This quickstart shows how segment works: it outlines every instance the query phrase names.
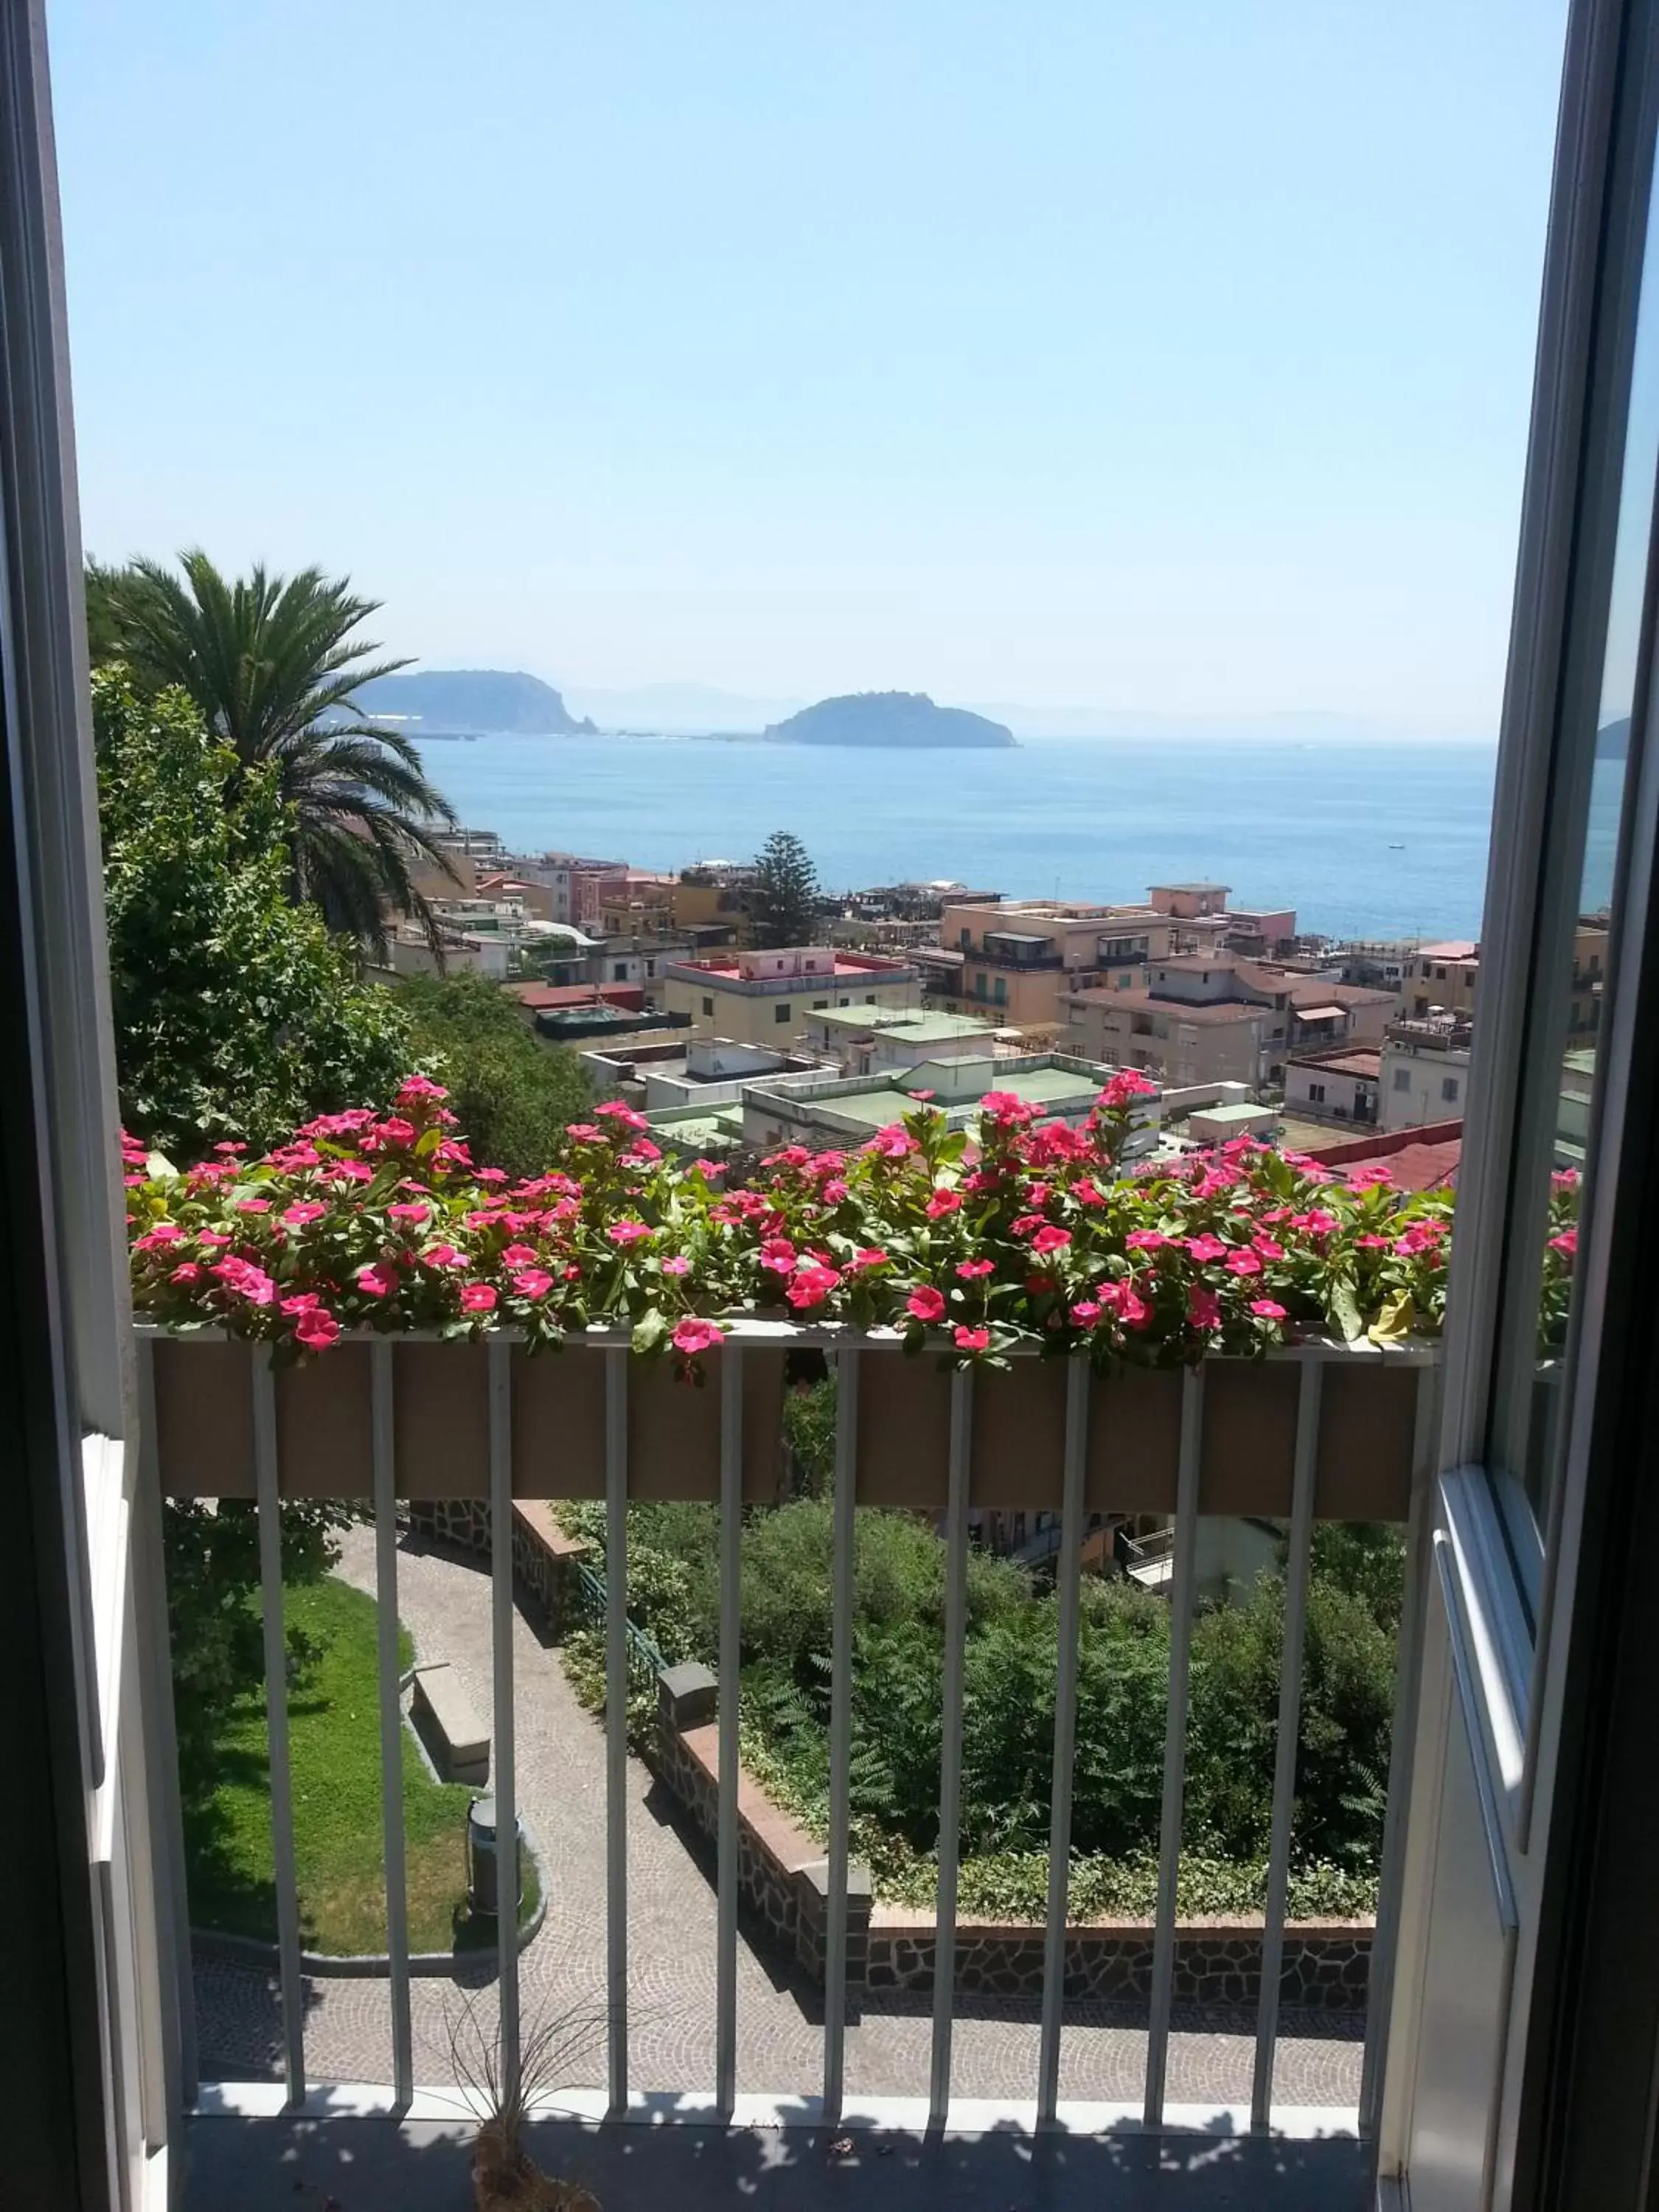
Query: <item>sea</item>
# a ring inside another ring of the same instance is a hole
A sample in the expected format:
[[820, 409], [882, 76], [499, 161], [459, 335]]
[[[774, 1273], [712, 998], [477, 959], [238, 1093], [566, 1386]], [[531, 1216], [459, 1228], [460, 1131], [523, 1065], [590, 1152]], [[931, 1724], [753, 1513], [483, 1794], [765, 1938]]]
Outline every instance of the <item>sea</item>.
[[1302, 930], [1337, 937], [1479, 938], [1484, 894], [1496, 748], [1468, 742], [1316, 744], [1293, 738], [1023, 739], [1016, 750], [963, 750], [827, 749], [672, 736], [482, 737], [426, 742], [427, 769], [469, 827], [497, 830], [514, 850], [562, 849], [661, 871], [704, 860], [748, 860], [776, 829], [801, 837], [828, 891], [942, 878], [1012, 896], [1133, 902], [1154, 883], [1212, 881], [1229, 885], [1236, 906], [1294, 906]]

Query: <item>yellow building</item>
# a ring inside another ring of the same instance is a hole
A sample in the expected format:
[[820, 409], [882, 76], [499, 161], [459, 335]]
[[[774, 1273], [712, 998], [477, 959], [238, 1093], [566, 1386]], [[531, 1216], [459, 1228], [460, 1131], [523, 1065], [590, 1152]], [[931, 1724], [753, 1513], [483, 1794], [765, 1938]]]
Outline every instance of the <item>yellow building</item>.
[[975, 1014], [1026, 1030], [1066, 1025], [1067, 995], [1087, 988], [1140, 981], [1146, 962], [1168, 954], [1177, 925], [1172, 917], [1151, 908], [1034, 900], [946, 905], [939, 926], [940, 959], [930, 963], [929, 998], [949, 1011]]
[[908, 963], [823, 947], [734, 951], [699, 960], [668, 963], [663, 969], [663, 1003], [666, 1012], [689, 1016], [692, 1036], [752, 1044], [785, 1047], [804, 1039], [811, 1015], [836, 1006], [915, 1007], [921, 1000], [920, 972]]

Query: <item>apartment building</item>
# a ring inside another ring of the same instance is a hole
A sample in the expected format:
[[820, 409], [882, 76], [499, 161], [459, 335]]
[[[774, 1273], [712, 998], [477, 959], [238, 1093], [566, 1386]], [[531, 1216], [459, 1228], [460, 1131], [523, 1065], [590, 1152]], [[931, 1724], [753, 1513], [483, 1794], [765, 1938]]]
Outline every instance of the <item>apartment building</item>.
[[1446, 1121], [1463, 1116], [1467, 1103], [1473, 1026], [1468, 1017], [1449, 1012], [1404, 1018], [1389, 1025], [1380, 1058], [1380, 1126], [1389, 1131]]
[[1137, 981], [1146, 963], [1171, 951], [1175, 926], [1170, 917], [1146, 907], [1030, 900], [947, 903], [942, 913], [939, 961], [919, 952], [927, 968], [929, 996], [947, 1011], [974, 1013], [1023, 1029], [1054, 1029], [1066, 1024], [1066, 1000], [1070, 992], [1095, 984]]
[[1302, 1118], [1375, 1125], [1379, 1118], [1382, 1051], [1376, 1047], [1358, 1046], [1290, 1054], [1285, 1062], [1285, 1108], [1287, 1114]]
[[974, 1016], [906, 1007], [851, 1005], [811, 1012], [805, 1027], [807, 1048], [844, 1074], [863, 1075], [902, 1071], [926, 1060], [979, 1054], [993, 1049], [997, 1030], [993, 1024]]
[[1251, 909], [1230, 907], [1231, 887], [1212, 882], [1152, 885], [1148, 891], [1148, 906], [1180, 925], [1188, 944], [1171, 949], [1231, 950], [1260, 957], [1273, 956], [1295, 943], [1297, 915], [1294, 909]]
[[[743, 1088], [744, 1141], [760, 1150], [793, 1141], [821, 1148], [854, 1146], [914, 1109], [917, 1096], [924, 1091], [952, 1129], [976, 1132], [980, 1103], [989, 1091], [1009, 1093], [1040, 1110], [1043, 1119], [1078, 1122], [1086, 1118], [1114, 1070], [1066, 1054], [998, 1054], [987, 1053], [921, 1061], [904, 1073], [868, 1077], [762, 1079]], [[1155, 1091], [1134, 1102], [1124, 1157], [1139, 1158], [1156, 1150], [1161, 1104]]]
[[904, 961], [814, 946], [769, 950], [739, 949], [707, 957], [669, 960], [661, 968], [663, 1004], [669, 1013], [686, 1015], [696, 1036], [779, 1046], [804, 1042], [811, 1015], [848, 1006], [914, 1008], [921, 1003], [921, 978], [915, 965]]
[[1080, 1049], [1151, 1073], [1169, 1086], [1237, 1080], [1253, 1087], [1282, 1084], [1291, 1052], [1379, 1044], [1395, 1003], [1393, 993], [1342, 983], [1323, 970], [1312, 973], [1223, 952], [1175, 954], [1149, 963], [1144, 981], [1120, 978], [1112, 988], [1094, 988], [1071, 994], [1067, 1006], [1068, 1030]]

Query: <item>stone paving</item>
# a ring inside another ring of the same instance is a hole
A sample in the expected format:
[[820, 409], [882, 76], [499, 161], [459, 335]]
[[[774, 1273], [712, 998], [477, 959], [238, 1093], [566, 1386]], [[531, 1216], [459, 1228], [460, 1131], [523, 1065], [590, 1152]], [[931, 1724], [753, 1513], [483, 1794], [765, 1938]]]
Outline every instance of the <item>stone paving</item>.
[[[541, 2020], [568, 2019], [567, 2061], [549, 2085], [599, 2086], [606, 2076], [602, 2039], [584, 2023], [598, 2020], [605, 1987], [605, 1747], [602, 1725], [579, 1706], [555, 1650], [520, 1613], [514, 1626], [519, 1808], [538, 1844], [551, 1891], [544, 1927], [520, 1958], [521, 2016], [526, 2033]], [[676, 1823], [673, 1807], [641, 1762], [629, 1759], [628, 1821], [630, 2084], [640, 2090], [712, 2091], [714, 2058], [715, 1903], [711, 1865]], [[738, 1967], [738, 2091], [784, 2096], [817, 2093], [822, 2082], [821, 2003], [785, 1966], [740, 1937]], [[404, 1540], [398, 1559], [398, 1608], [421, 1658], [453, 1663], [481, 1713], [491, 1710], [489, 1579], [477, 1564]], [[201, 2072], [204, 2079], [270, 2079], [280, 2073], [281, 2024], [274, 1977], [260, 1966], [198, 1957], [195, 1975]], [[388, 2081], [391, 2069], [389, 2002], [384, 1980], [325, 1977], [307, 1979], [306, 2059], [311, 2081]], [[1036, 2008], [1027, 2001], [961, 1998], [953, 2032], [953, 2094], [1020, 2103], [1034, 2096], [1039, 2034]], [[1249, 2111], [1255, 2016], [1228, 2008], [1177, 2007], [1169, 2052], [1169, 2100]], [[846, 2033], [846, 2087], [850, 2095], [926, 2096], [929, 2069], [932, 2000], [870, 1996]], [[1100, 2002], [1066, 2006], [1060, 2088], [1064, 2099], [1139, 2102], [1144, 2088], [1145, 2011]], [[1284, 2012], [1274, 2088], [1279, 2104], [1352, 2107], [1359, 2096], [1362, 2019]], [[417, 1978], [412, 1984], [416, 2079], [436, 2087], [453, 2082], [450, 2033], [469, 2006], [486, 2030], [495, 2005], [488, 1962], [465, 1978]], [[366, 1528], [348, 1533], [339, 1571], [357, 1587], [374, 1590], [374, 1535]]]

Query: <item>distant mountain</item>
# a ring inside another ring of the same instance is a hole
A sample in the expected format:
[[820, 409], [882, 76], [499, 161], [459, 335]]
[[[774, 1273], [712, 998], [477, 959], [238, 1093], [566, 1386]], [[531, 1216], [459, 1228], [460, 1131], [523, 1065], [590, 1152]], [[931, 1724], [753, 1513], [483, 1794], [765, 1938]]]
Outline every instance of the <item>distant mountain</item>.
[[778, 743], [869, 748], [1006, 748], [1017, 742], [1007, 726], [963, 709], [938, 707], [926, 694], [884, 692], [849, 695], [822, 701], [766, 729], [766, 738]]
[[409, 733], [419, 737], [422, 724], [434, 734], [453, 732], [532, 734], [595, 734], [592, 722], [571, 717], [559, 692], [537, 677], [520, 672], [433, 670], [386, 676], [363, 685], [356, 696], [359, 704], [371, 716], [398, 719], [414, 725]]

